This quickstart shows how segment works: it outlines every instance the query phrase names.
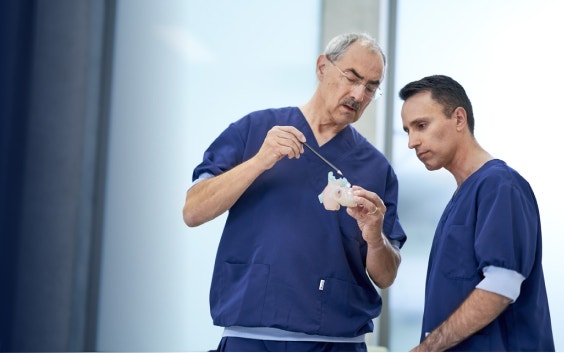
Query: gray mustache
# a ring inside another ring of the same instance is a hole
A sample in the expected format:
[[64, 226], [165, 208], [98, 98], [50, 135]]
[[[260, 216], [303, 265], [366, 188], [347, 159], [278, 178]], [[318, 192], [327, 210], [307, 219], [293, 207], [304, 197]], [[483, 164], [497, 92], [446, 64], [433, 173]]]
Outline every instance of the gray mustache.
[[361, 103], [357, 101], [352, 98], [345, 98], [341, 103], [341, 104], [350, 106], [351, 107], [356, 111], [360, 108], [360, 105]]

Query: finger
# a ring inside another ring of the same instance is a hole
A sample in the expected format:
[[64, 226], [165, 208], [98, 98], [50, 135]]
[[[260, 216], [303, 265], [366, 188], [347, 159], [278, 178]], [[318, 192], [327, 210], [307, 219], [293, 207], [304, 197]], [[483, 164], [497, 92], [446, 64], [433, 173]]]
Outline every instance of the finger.
[[373, 204], [377, 207], [383, 207], [384, 205], [383, 201], [381, 199], [376, 193], [366, 190], [359, 186], [354, 185], [352, 186], [354, 195], [359, 198], [359, 202], [357, 202], [361, 204], [365, 203], [362, 199], [368, 200], [369, 202]]
[[292, 126], [276, 126], [277, 129], [291, 135], [300, 143], [306, 142], [306, 140], [305, 136], [301, 131], [296, 128]]
[[279, 129], [276, 135], [277, 136], [276, 141], [277, 145], [282, 148], [283, 153], [289, 157], [287, 158], [299, 158], [304, 151], [303, 149], [303, 145], [293, 133], [289, 132]]
[[291, 148], [296, 152], [295, 157], [299, 158], [304, 152], [304, 147], [303, 145], [306, 141], [305, 135], [301, 131], [296, 128], [292, 126], [281, 126], [280, 129], [286, 133], [286, 137], [290, 140], [291, 144]]

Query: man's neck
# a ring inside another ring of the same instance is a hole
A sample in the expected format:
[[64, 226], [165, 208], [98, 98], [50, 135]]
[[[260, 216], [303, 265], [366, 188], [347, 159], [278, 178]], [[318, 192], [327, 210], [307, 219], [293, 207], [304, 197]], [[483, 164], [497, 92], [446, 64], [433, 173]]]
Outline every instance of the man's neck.
[[329, 141], [345, 128], [345, 127], [335, 125], [331, 119], [329, 113], [324, 113], [322, 109], [316, 106], [313, 101], [311, 101], [300, 107], [301, 111], [309, 125], [314, 135], [319, 146], [323, 145]]

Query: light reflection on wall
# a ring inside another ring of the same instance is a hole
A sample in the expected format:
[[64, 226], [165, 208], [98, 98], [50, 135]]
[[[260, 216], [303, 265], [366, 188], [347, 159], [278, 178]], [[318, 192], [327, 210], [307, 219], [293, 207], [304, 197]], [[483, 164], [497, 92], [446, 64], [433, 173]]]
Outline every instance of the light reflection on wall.
[[243, 1], [119, 0], [117, 14], [107, 190], [106, 198], [97, 349], [101, 351], [204, 351], [217, 348], [222, 330], [213, 326], [209, 311], [208, 296], [215, 253], [225, 218], [222, 216], [200, 227], [190, 229], [182, 222], [182, 208], [186, 191], [191, 183], [192, 170], [201, 160], [204, 150], [227, 125], [253, 110], [271, 107], [302, 104], [309, 98], [316, 85], [315, 62], [319, 53], [320, 1], [285, 0], [276, 1], [247, 0]]

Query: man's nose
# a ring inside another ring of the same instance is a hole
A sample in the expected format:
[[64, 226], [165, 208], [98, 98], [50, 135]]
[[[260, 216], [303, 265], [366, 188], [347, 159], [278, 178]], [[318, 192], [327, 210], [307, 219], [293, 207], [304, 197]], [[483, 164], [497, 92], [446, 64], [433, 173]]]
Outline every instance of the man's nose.
[[417, 138], [415, 134], [409, 134], [408, 137], [408, 148], [411, 149], [412, 149], [419, 145], [419, 139]]
[[358, 101], [361, 102], [366, 98], [364, 94], [365, 90], [365, 87], [361, 83], [354, 85], [351, 91], [352, 93], [353, 98]]

